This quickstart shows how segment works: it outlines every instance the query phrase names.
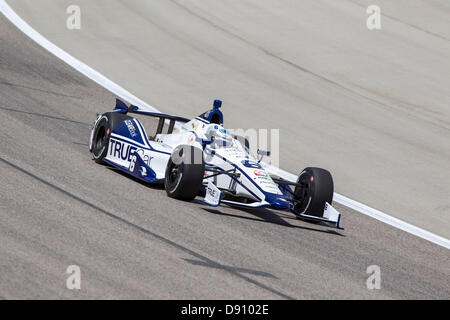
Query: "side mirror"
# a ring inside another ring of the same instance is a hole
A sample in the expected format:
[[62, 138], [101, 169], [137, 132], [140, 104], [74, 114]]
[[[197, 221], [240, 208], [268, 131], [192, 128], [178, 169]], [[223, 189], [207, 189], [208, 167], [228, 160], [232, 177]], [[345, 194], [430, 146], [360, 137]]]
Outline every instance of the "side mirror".
[[264, 156], [270, 156], [270, 151], [266, 151], [258, 149], [257, 152], [257, 154], [261, 157], [258, 159], [258, 163], [261, 162]]
[[270, 151], [266, 151], [258, 149], [257, 152], [258, 155], [263, 156], [270, 156]]

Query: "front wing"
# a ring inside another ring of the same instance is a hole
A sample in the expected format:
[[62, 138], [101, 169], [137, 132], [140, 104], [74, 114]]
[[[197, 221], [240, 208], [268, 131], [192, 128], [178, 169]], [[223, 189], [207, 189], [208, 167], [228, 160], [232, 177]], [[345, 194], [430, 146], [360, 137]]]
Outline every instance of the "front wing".
[[[272, 205], [266, 201], [256, 202], [250, 203], [250, 204], [226, 200], [222, 200], [223, 196], [222, 191], [215, 186], [210, 180], [206, 186], [204, 203], [211, 206], [216, 207], [223, 203], [234, 206], [252, 208], [266, 207], [270, 207]], [[326, 203], [324, 209], [323, 216], [321, 217], [307, 215], [299, 213], [292, 209], [291, 210], [295, 215], [301, 218], [320, 222], [324, 222], [330, 224], [339, 229], [343, 229], [340, 226], [341, 214], [333, 207], [328, 203]]]

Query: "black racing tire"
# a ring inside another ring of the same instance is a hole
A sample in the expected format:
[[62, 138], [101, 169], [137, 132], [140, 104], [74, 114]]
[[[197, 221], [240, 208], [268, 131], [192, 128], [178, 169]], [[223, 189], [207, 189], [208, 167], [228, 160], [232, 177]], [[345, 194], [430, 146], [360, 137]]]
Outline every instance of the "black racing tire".
[[200, 192], [203, 182], [205, 168], [205, 164], [202, 150], [193, 146], [187, 145], [181, 145], [175, 148], [167, 164], [165, 175], [165, 187], [167, 195], [172, 198], [187, 201], [192, 201]]
[[327, 201], [330, 205], [332, 203], [334, 188], [333, 180], [330, 172], [324, 169], [310, 167], [303, 170], [299, 175], [297, 182], [301, 184], [301, 186], [296, 186], [294, 192], [294, 199], [300, 201], [295, 203], [294, 210], [302, 214], [319, 217], [323, 217], [323, 212]]
[[99, 120], [96, 124], [94, 131], [92, 143], [92, 149], [93, 159], [98, 163], [102, 163], [108, 152], [109, 140], [112, 130], [121, 122], [128, 119], [132, 119], [131, 117], [125, 114], [119, 113], [109, 112], [104, 114], [103, 114]]

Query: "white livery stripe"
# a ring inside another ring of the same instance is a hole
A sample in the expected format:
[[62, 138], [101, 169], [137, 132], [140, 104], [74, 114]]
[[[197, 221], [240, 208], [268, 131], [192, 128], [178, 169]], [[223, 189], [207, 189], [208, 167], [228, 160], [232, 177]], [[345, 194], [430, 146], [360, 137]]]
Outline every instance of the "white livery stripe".
[[[9, 20], [30, 38], [54, 55], [62, 60], [87, 77], [123, 99], [133, 104], [144, 108], [152, 112], [160, 112], [155, 108], [146, 103], [90, 67], [72, 56], [49, 41], [31, 27], [14, 12], [4, 0], [0, 0], [0, 10], [5, 16]], [[450, 242], [449, 240], [393, 217], [387, 214], [336, 193], [334, 195], [334, 201], [353, 209], [361, 213], [417, 236], [444, 247], [450, 250]], [[283, 170], [277, 168], [280, 177], [284, 178], [291, 181], [296, 181], [297, 176]]]
[[140, 125], [139, 121], [138, 121], [135, 119], [133, 119], [133, 121], [135, 125], [138, 129], [143, 142], [148, 146], [146, 147], [150, 147], [148, 142], [146, 134], [144, 134], [144, 132]]

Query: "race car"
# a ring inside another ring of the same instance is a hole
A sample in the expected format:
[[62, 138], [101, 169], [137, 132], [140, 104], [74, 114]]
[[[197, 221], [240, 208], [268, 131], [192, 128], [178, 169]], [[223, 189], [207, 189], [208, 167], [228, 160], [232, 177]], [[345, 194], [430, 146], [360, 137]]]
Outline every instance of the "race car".
[[[276, 169], [262, 162], [263, 157], [270, 155], [269, 151], [257, 150], [255, 157], [250, 150], [248, 140], [244, 137], [234, 135], [223, 127], [223, 114], [220, 109], [222, 105], [221, 100], [215, 100], [211, 109], [192, 119], [148, 111], [135, 105], [129, 105], [117, 98], [113, 111], [98, 115], [94, 122], [90, 137], [89, 150], [97, 163], [106, 163], [148, 183], [155, 184], [164, 184], [168, 196], [180, 200], [191, 201], [198, 196], [204, 197], [203, 203], [212, 206], [226, 205], [251, 208], [266, 207], [273, 209], [290, 211], [299, 218], [316, 223], [324, 222], [340, 229], [341, 214], [332, 206], [334, 185], [331, 174], [325, 169], [309, 167], [301, 171], [296, 181], [290, 181], [279, 176]], [[139, 119], [130, 115], [157, 117], [156, 133], [150, 137]]]

